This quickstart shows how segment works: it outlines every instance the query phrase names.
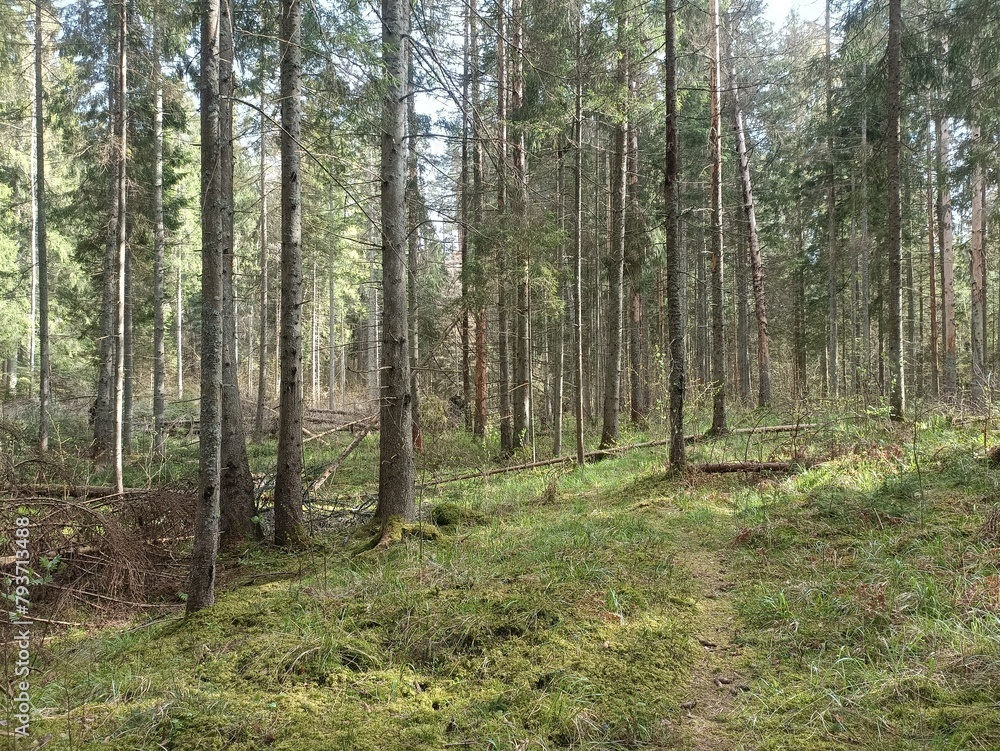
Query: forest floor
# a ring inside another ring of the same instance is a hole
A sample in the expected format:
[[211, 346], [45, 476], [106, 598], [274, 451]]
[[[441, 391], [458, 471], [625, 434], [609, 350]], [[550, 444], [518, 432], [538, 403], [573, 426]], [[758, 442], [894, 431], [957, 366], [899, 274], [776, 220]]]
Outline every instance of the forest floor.
[[[662, 449], [641, 449], [579, 469], [568, 465], [429, 486], [428, 481], [491, 466], [482, 449], [459, 436], [426, 440], [419, 475], [421, 512], [439, 523], [436, 540], [417, 530], [387, 549], [359, 552], [373, 531], [363, 525], [328, 525], [308, 550], [293, 555], [256, 545], [223, 562], [223, 586], [216, 606], [185, 619], [175, 596], [140, 615], [120, 609], [62, 611], [58, 618], [89, 625], [48, 629], [33, 651], [31, 738], [19, 742], [0, 734], [0, 749], [235, 749], [517, 749], [692, 749], [697, 750], [1000, 749], [1000, 469], [983, 456], [983, 435], [939, 420], [899, 429], [874, 420], [831, 420], [808, 435], [734, 436], [691, 446], [691, 461], [804, 460], [789, 474], [665, 474]], [[329, 503], [349, 497], [360, 503], [371, 494], [376, 442], [369, 438], [326, 487]], [[252, 453], [262, 467], [270, 460], [268, 446]], [[13, 726], [10, 712], [0, 712], [0, 732]], [[351, 437], [327, 448], [332, 458]]]

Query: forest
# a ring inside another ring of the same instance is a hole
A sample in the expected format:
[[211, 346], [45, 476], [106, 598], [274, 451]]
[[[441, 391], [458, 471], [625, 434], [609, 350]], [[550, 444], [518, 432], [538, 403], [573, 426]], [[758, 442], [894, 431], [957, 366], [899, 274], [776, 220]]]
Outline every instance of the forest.
[[1, 750], [443, 749], [1000, 750], [1000, 449], [997, 371], [1000, 355], [1000, 195], [1000, 6], [993, 0], [830, 0], [784, 5], [763, 0], [312, 0], [11, 0], [0, 7], [0, 561]]

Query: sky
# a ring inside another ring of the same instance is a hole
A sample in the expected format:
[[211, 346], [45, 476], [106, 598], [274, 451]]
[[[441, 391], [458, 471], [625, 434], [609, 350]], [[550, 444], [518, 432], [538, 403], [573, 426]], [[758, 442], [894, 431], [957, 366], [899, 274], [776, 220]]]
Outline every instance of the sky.
[[773, 23], [779, 29], [783, 24], [791, 10], [795, 9], [802, 20], [816, 20], [822, 17], [825, 11], [825, 0], [767, 0], [765, 17]]

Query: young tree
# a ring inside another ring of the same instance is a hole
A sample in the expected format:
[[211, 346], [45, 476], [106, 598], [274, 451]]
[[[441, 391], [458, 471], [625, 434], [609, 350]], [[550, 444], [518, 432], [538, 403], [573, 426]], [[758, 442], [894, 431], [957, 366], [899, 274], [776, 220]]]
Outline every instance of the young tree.
[[48, 450], [49, 432], [49, 403], [51, 391], [51, 374], [50, 355], [48, 266], [46, 223], [44, 123], [43, 118], [42, 47], [42, 13], [41, 0], [35, 0], [34, 91], [35, 106], [34, 110], [35, 156], [35, 203], [36, 207], [35, 234], [38, 273], [38, 306], [40, 362], [39, 397], [39, 421], [38, 444], [40, 453], [44, 453]]
[[407, 295], [405, 254], [407, 229], [405, 120], [408, 91], [407, 56], [404, 47], [409, 30], [409, 5], [407, 0], [382, 0], [382, 50], [386, 78], [382, 112], [380, 177], [381, 187], [382, 237], [383, 337], [381, 364], [379, 493], [376, 516], [386, 531], [393, 519], [412, 519], [414, 512], [414, 478], [410, 381], [408, 347]]
[[166, 458], [165, 452], [166, 367], [165, 356], [165, 287], [164, 264], [165, 240], [163, 197], [163, 148], [164, 142], [163, 119], [163, 89], [160, 52], [160, 18], [154, 7], [152, 22], [153, 29], [151, 62], [153, 79], [154, 101], [153, 131], [154, 151], [153, 219], [154, 229], [153, 274], [154, 319], [153, 340], [153, 414], [154, 420], [153, 453], [161, 462]]
[[727, 432], [725, 404], [725, 339], [724, 332], [722, 192], [721, 95], [720, 40], [719, 0], [710, 0], [710, 109], [711, 217], [712, 244], [711, 249], [711, 313], [712, 323], [711, 372], [713, 396], [713, 417], [711, 431], [716, 434]]

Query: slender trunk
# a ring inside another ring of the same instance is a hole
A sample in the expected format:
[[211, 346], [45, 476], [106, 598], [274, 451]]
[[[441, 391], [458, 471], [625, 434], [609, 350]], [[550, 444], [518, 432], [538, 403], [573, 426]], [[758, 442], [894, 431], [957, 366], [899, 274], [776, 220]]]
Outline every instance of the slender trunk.
[[218, 168], [220, 153], [219, 92], [219, 0], [202, 0], [201, 37], [201, 177], [202, 223], [202, 340], [199, 475], [199, 492], [195, 508], [194, 541], [186, 610], [191, 613], [214, 604], [217, 550], [219, 538], [219, 492], [221, 477], [222, 346], [223, 342], [222, 303], [223, 262], [221, 248], [221, 176]]
[[582, 7], [575, 17], [575, 35], [576, 53], [574, 107], [574, 157], [575, 161], [574, 178], [573, 225], [574, 262], [573, 301], [574, 356], [574, 371], [575, 383], [574, 402], [577, 463], [581, 466], [585, 463], [584, 430], [584, 375], [583, 352], [582, 267], [583, 243], [583, 149], [582, 138], [583, 126], [582, 103]]
[[[608, 278], [609, 301], [607, 323], [608, 344], [604, 372], [604, 384], [603, 424], [600, 448], [607, 449], [618, 443], [621, 400], [621, 390], [623, 314], [623, 284], [625, 253], [625, 222], [627, 179], [627, 154], [630, 122], [627, 114], [619, 114], [615, 129], [613, 171], [611, 175], [611, 220], [610, 224]], [[618, 89], [625, 100], [624, 111], [628, 110], [628, 93], [629, 63], [624, 48], [624, 29], [628, 21], [619, 9], [618, 28], [618, 39], [620, 54], [619, 68], [617, 77]]]
[[838, 351], [838, 261], [836, 199], [834, 165], [834, 151], [832, 81], [833, 70], [831, 56], [831, 8], [832, 0], [827, 0], [825, 20], [826, 40], [826, 80], [825, 85], [827, 144], [827, 218], [828, 226], [827, 287], [828, 307], [827, 384], [829, 395], [836, 398], [839, 394]]
[[337, 375], [336, 360], [337, 345], [336, 326], [335, 267], [337, 242], [333, 208], [331, 204], [331, 238], [328, 253], [328, 269], [327, 273], [328, 291], [328, 366], [327, 375], [328, 397], [328, 409], [333, 410], [336, 406], [336, 379]]
[[46, 224], [45, 173], [42, 66], [42, 16], [40, 0], [35, 0], [34, 92], [35, 98], [35, 202], [36, 208], [35, 231], [38, 289], [38, 312], [40, 359], [39, 398], [39, 422], [38, 443], [40, 454], [47, 452], [49, 437], [49, 405], [51, 393], [50, 349], [48, 315], [48, 265]]
[[[514, 447], [511, 394], [511, 361], [509, 349], [508, 283], [507, 274], [506, 249], [500, 249], [497, 254], [498, 295], [497, 300], [498, 353], [499, 365], [500, 456], [508, 456]], [[496, 48], [497, 66], [497, 163], [498, 183], [497, 212], [503, 221], [507, 208], [507, 103], [506, 16], [505, 0], [496, 0], [497, 12], [497, 35], [498, 43]]]
[[[480, 82], [478, 38], [479, 21], [476, 0], [469, 0], [469, 20], [471, 81], [472, 135], [472, 231], [471, 244], [472, 254], [478, 265], [482, 262], [483, 250], [480, 236], [483, 218], [483, 189], [484, 171], [482, 138], [483, 126], [481, 116]], [[485, 439], [487, 418], [487, 336], [485, 303], [480, 299], [476, 305], [474, 326], [475, 346], [475, 405], [473, 413], [473, 435], [480, 439]], [[478, 284], [483, 285], [481, 277]]]
[[[643, 313], [642, 274], [645, 263], [645, 250], [649, 241], [638, 193], [639, 164], [638, 127], [632, 126], [628, 133], [625, 233], [625, 262], [629, 285], [629, 306], [630, 322], [629, 331], [630, 420], [635, 425], [642, 428], [647, 426], [649, 407], [648, 402], [647, 375], [644, 370], [646, 330]], [[636, 81], [630, 69], [628, 86], [630, 98], [635, 99]]]
[[[970, 150], [972, 165], [971, 188], [972, 197], [971, 214], [971, 235], [969, 244], [971, 289], [970, 314], [972, 373], [971, 401], [974, 408], [980, 410], [985, 409], [987, 392], [986, 347], [985, 326], [986, 314], [984, 226], [984, 207], [983, 202], [984, 182], [981, 149], [982, 132], [978, 108], [974, 108], [971, 118]], [[978, 49], [974, 48], [972, 54], [972, 79], [971, 84], [973, 97], [979, 94], [980, 87]]]
[[711, 269], [712, 305], [712, 371], [713, 409], [712, 432], [717, 434], [726, 432], [725, 391], [725, 354], [723, 282], [723, 250], [722, 185], [721, 173], [722, 163], [720, 95], [721, 78], [720, 71], [720, 48], [719, 5], [718, 0], [710, 0], [711, 49], [710, 94], [711, 207], [712, 241]]
[[125, 278], [124, 292], [125, 298], [123, 328], [123, 340], [124, 344], [123, 365], [122, 416], [122, 444], [124, 453], [130, 453], [132, 449], [132, 427], [134, 384], [134, 338], [133, 315], [134, 311], [133, 294], [133, 274], [132, 269], [133, 263], [131, 251], [126, 247], [124, 272]]
[[931, 395], [936, 398], [941, 395], [940, 378], [940, 360], [939, 349], [940, 345], [937, 316], [936, 270], [937, 265], [935, 249], [935, 221], [934, 188], [932, 169], [931, 138], [933, 127], [929, 118], [928, 123], [928, 137], [926, 153], [926, 194], [929, 268], [929, 303], [931, 358]]
[[472, 18], [472, 10], [467, 3], [463, 23], [463, 59], [461, 104], [462, 108], [462, 136], [460, 158], [460, 219], [458, 227], [460, 251], [462, 380], [462, 405], [465, 429], [468, 433], [474, 431], [473, 410], [472, 350], [470, 316], [472, 308], [470, 298], [470, 240], [471, 186], [469, 165], [470, 123], [471, 110], [478, 102], [470, 106], [471, 46], [471, 27], [475, 22]]
[[678, 146], [677, 61], [675, 0], [666, 0], [665, 27], [665, 169], [664, 193], [665, 215], [665, 243], [667, 306], [667, 322], [669, 341], [669, 413], [670, 421], [669, 460], [671, 468], [680, 471], [686, 464], [684, 430], [685, 366], [684, 314], [682, 291], [685, 281], [681, 266], [682, 247], [679, 241]]
[[235, 549], [254, 536], [253, 518], [255, 514], [254, 485], [247, 456], [243, 408], [238, 376], [237, 341], [237, 320], [234, 283], [234, 218], [233, 175], [234, 163], [233, 140], [233, 33], [231, 0], [221, 0], [220, 9], [219, 123], [220, 135], [220, 226], [223, 267], [222, 289], [223, 293], [222, 328], [223, 340], [221, 422], [220, 545], [225, 549]]
[[889, 0], [889, 28], [887, 50], [887, 111], [886, 142], [888, 205], [888, 282], [887, 305], [888, 323], [887, 355], [890, 383], [890, 394], [889, 403], [893, 420], [902, 420], [905, 400], [902, 361], [902, 315], [901, 264], [902, 236], [900, 194], [900, 103], [901, 81], [901, 43], [902, 27], [901, 0]]
[[[408, 334], [409, 340], [408, 353], [410, 372], [410, 400], [412, 427], [412, 445], [417, 452], [422, 450], [422, 430], [420, 412], [420, 399], [417, 366], [419, 359], [419, 318], [417, 288], [418, 256], [419, 252], [419, 210], [421, 198], [419, 191], [417, 143], [418, 123], [413, 96], [406, 99], [406, 126], [407, 134], [406, 179], [407, 233], [407, 312], [409, 328]], [[414, 89], [414, 67], [412, 63], [412, 48], [409, 48], [410, 58], [408, 62], [409, 90]]]
[[[570, 311], [569, 288], [565, 280], [566, 246], [562, 241], [557, 252], [557, 272], [559, 301], [564, 305], [564, 312], [559, 314], [553, 335], [555, 352], [552, 364], [552, 379], [551, 406], [553, 433], [553, 442], [552, 455], [557, 458], [562, 452], [563, 430], [564, 371], [566, 324], [566, 318]], [[566, 191], [565, 170], [565, 155], [567, 150], [562, 135], [557, 140], [557, 182], [558, 218], [561, 234], [565, 234], [566, 224], [566, 212], [565, 195]]]
[[118, 22], [118, 51], [117, 90], [115, 138], [117, 177], [116, 194], [117, 202], [116, 245], [117, 287], [116, 346], [114, 387], [114, 469], [115, 485], [119, 493], [123, 492], [123, 461], [125, 414], [125, 320], [126, 316], [127, 216], [126, 210], [127, 180], [126, 164], [127, 156], [127, 9], [126, 0], [121, 0]]
[[[515, 302], [514, 362], [512, 391], [512, 448], [516, 449], [529, 443], [530, 395], [530, 324], [529, 320], [530, 290], [528, 281], [529, 267], [529, 252], [524, 243], [518, 242], [514, 252], [516, 285]], [[526, 222], [527, 206], [527, 177], [523, 103], [524, 93], [523, 0], [511, 0], [511, 96], [510, 109], [512, 128], [513, 217], [516, 226], [521, 229]]]
[[275, 511], [275, 545], [293, 547], [301, 545], [306, 536], [303, 524], [302, 435], [303, 403], [302, 307], [303, 303], [301, 175], [300, 145], [301, 139], [301, 43], [302, 9], [300, 0], [281, 0], [281, 60], [280, 71], [281, 125], [281, 294], [279, 427], [274, 507]]
[[412, 519], [414, 512], [414, 478], [410, 372], [407, 340], [408, 334], [405, 250], [407, 233], [406, 206], [405, 104], [409, 93], [405, 40], [409, 32], [409, 5], [407, 0], [382, 0], [382, 38], [383, 60], [388, 81], [383, 100], [380, 165], [382, 232], [382, 281], [384, 301], [383, 342], [381, 364], [379, 493], [376, 515], [385, 529], [392, 519]]
[[[863, 369], [863, 377], [866, 384], [870, 381], [872, 366], [871, 325], [871, 294], [869, 224], [868, 163], [870, 156], [867, 138], [868, 120], [867, 119], [867, 99], [863, 103], [861, 130], [861, 160], [860, 233], [859, 266], [861, 293], [861, 302], [859, 314], [861, 329]], [[867, 81], [867, 66], [862, 64], [862, 79]]]
[[[260, 306], [258, 364], [258, 375], [255, 418], [253, 439], [257, 444], [263, 440], [264, 430], [264, 415], [266, 398], [267, 364], [269, 349], [268, 317], [269, 313], [268, 230], [268, 209], [266, 175], [266, 119], [264, 114], [265, 100], [263, 90], [260, 96], [259, 126], [260, 130], [259, 165], [260, 214], [259, 223], [259, 249], [261, 284], [260, 289]], [[263, 66], [263, 48], [261, 54]]]
[[163, 207], [163, 92], [160, 55], [159, 17], [153, 19], [152, 64], [154, 92], [154, 118], [153, 129], [154, 151], [154, 184], [153, 197], [154, 231], [153, 285], [154, 303], [153, 372], [153, 403], [154, 425], [153, 448], [154, 455], [162, 462], [166, 458], [165, 441], [166, 377], [164, 304], [165, 306], [165, 233]]
[[736, 130], [738, 154], [740, 163], [743, 203], [747, 226], [751, 275], [757, 331], [758, 399], [759, 406], [768, 406], [771, 399], [769, 338], [763, 264], [757, 229], [755, 204], [741, 109], [737, 106], [736, 117]]

